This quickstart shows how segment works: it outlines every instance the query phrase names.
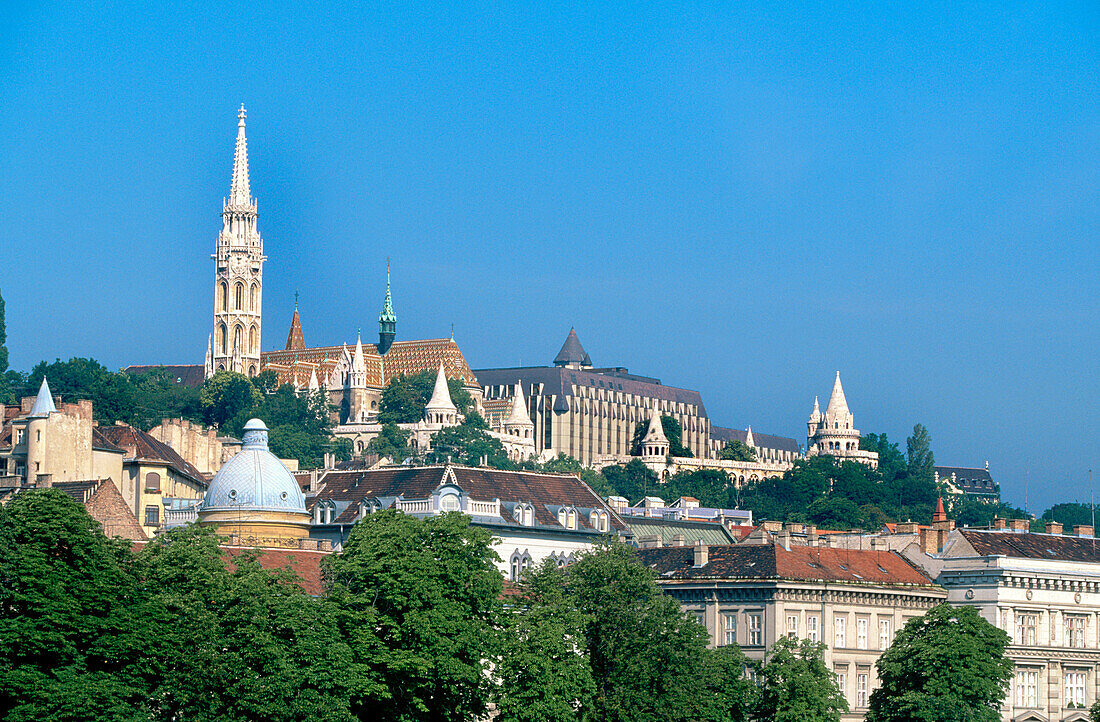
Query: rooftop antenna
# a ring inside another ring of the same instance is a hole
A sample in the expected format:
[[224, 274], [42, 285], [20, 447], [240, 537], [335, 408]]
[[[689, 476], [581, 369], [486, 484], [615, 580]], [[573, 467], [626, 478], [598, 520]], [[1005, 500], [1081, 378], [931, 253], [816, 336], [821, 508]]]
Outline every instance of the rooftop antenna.
[[1028, 507], [1028, 494], [1030, 471], [1030, 464], [1028, 463], [1025, 470], [1025, 498], [1024, 511], [1030, 514]]
[[1096, 518], [1096, 510], [1094, 498], [1094, 493], [1092, 469], [1087, 470], [1089, 475], [1090, 497], [1090, 502], [1092, 517], [1092, 526], [1093, 530], [1092, 539], [1092, 546], [1093, 552], [1095, 555], [1095, 540]]

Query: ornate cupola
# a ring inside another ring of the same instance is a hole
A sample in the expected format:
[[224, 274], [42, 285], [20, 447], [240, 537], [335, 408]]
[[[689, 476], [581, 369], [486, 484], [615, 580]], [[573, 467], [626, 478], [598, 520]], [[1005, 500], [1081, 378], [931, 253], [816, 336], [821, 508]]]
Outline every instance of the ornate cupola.
[[390, 284], [390, 270], [389, 265], [387, 261], [387, 272], [386, 289], [383, 306], [379, 319], [379, 342], [377, 348], [379, 355], [385, 355], [391, 346], [395, 338], [397, 317], [393, 307]]

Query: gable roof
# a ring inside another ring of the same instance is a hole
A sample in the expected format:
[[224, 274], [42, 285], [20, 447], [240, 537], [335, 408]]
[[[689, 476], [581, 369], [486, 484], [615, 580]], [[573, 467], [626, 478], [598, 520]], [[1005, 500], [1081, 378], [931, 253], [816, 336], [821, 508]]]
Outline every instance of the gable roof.
[[52, 483], [52, 487], [66, 494], [86, 508], [90, 515], [99, 522], [106, 536], [111, 537], [117, 536], [135, 541], [143, 541], [149, 539], [136, 517], [114, 483], [109, 478]]
[[953, 484], [964, 492], [993, 494], [997, 491], [997, 486], [986, 468], [976, 468], [941, 466], [935, 466], [934, 470], [943, 481], [954, 479]]
[[352, 524], [358, 519], [358, 502], [364, 500], [379, 500], [386, 509], [399, 497], [409, 500], [428, 498], [443, 483], [454, 483], [471, 498], [478, 501], [501, 500], [500, 517], [476, 517], [480, 521], [495, 525], [520, 526], [511, 515], [517, 503], [529, 503], [533, 506], [535, 526], [564, 530], [557, 517], [557, 510], [562, 507], [574, 507], [578, 512], [578, 530], [589, 532], [595, 531], [588, 518], [589, 511], [596, 510], [609, 512], [610, 530], [616, 531], [626, 530], [625, 524], [588, 485], [575, 475], [554, 474], [442, 465], [419, 467], [394, 466], [371, 470], [329, 471], [320, 481], [321, 486], [316, 496], [307, 501], [307, 508], [312, 511], [318, 501], [329, 500], [346, 503], [345, 507], [333, 522], [339, 524]]
[[661, 580], [729, 579], [840, 582], [894, 586], [917, 585], [932, 585], [932, 580], [919, 569], [895, 552], [874, 550], [850, 550], [824, 547], [792, 546], [789, 550], [778, 544], [741, 544], [708, 547], [708, 564], [700, 567], [694, 567], [694, 550], [690, 547], [672, 547], [638, 550], [639, 557], [644, 564], [655, 570]]
[[[792, 438], [770, 435], [752, 431], [754, 446], [762, 448], [768, 448], [790, 452], [796, 454], [800, 453], [800, 447], [798, 441]], [[729, 442], [735, 440], [747, 443], [748, 435], [748, 430], [726, 428], [712, 425], [710, 436], [715, 440]]]
[[1090, 562], [1100, 562], [1100, 548], [1093, 537], [1087, 537], [994, 530], [961, 529], [957, 532], [965, 539], [979, 556], [1002, 556], [1020, 558]]
[[149, 461], [163, 463], [179, 475], [186, 477], [202, 487], [207, 487], [206, 478], [198, 469], [179, 455], [174, 449], [143, 431], [131, 426], [117, 424], [113, 426], [96, 427], [100, 435], [113, 445], [126, 451], [136, 461]]

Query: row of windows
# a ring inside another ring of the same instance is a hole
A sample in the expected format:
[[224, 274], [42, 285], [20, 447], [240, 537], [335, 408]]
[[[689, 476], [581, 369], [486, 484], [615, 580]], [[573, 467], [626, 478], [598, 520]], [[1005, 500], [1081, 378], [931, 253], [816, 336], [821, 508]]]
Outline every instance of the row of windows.
[[[1039, 694], [1041, 669], [1024, 667], [1016, 670], [1014, 681], [1014, 691], [1013, 700], [1016, 708], [1029, 707], [1036, 708], [1041, 706]], [[1071, 706], [1083, 708], [1087, 705], [1087, 686], [1088, 670], [1066, 670], [1063, 677], [1064, 697], [1064, 706]]]
[[[248, 288], [247, 305], [247, 310], [245, 304], [246, 299], [245, 295], [246, 291], [245, 284], [238, 281], [234, 286], [232, 297], [234, 302], [231, 310], [256, 312], [259, 308], [259, 286], [254, 283]], [[218, 286], [217, 308], [224, 312], [230, 311], [230, 297], [228, 283], [223, 281]]]
[[259, 327], [254, 324], [248, 329], [248, 347], [242, 346], [244, 328], [241, 324], [234, 325], [234, 338], [232, 348], [228, 344], [228, 327], [223, 323], [219, 323], [214, 352], [218, 355], [223, 355], [237, 349], [246, 354], [259, 354]]
[[[869, 697], [871, 672], [869, 667], [858, 667], [856, 675], [856, 692], [853, 709], [867, 708], [869, 701]], [[835, 665], [834, 672], [837, 686], [847, 701], [852, 702], [848, 697], [847, 690], [848, 669], [847, 665]]]
[[[1015, 613], [1014, 643], [1029, 646], [1036, 646], [1043, 637], [1040, 633], [1040, 613], [1035, 611], [1023, 611]], [[1086, 648], [1086, 630], [1087, 616], [1066, 614], [1063, 617], [1063, 646], [1074, 648]]]
[[[721, 636], [723, 645], [742, 644], [754, 646], [763, 644], [762, 629], [763, 611], [743, 612], [747, 630], [743, 640], [738, 640], [738, 620], [742, 611], [721, 612]], [[872, 628], [870, 617], [857, 617], [855, 621], [854, 649], [863, 650], [871, 649], [886, 650], [893, 641], [893, 621], [889, 618], [879, 618], [876, 627]], [[819, 615], [807, 614], [802, 627], [801, 613], [786, 614], [784, 634], [793, 639], [807, 639], [812, 642], [822, 641]], [[832, 643], [833, 648], [849, 648], [848, 615], [838, 615], [833, 618]], [[705, 623], [701, 612], [697, 612], [700, 622]]]

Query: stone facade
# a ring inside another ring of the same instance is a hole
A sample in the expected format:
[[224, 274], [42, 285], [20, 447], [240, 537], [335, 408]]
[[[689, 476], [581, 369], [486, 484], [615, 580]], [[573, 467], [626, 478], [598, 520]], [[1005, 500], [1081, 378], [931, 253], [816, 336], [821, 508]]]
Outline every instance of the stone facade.
[[147, 539], [147, 535], [116, 486], [108, 479], [87, 481], [63, 482], [54, 483], [53, 487], [66, 493], [85, 507], [91, 517], [100, 523], [106, 536], [111, 537], [119, 537], [135, 541], [143, 541]]
[[240, 450], [241, 442], [230, 437], [219, 437], [214, 429], [183, 419], [166, 419], [148, 432], [151, 436], [169, 446], [187, 462], [195, 467], [205, 476], [212, 476], [234, 455]]
[[257, 204], [250, 191], [247, 146], [245, 135], [245, 111], [243, 105], [238, 114], [239, 119], [229, 199], [223, 201], [223, 227], [218, 237], [212, 258], [215, 262], [213, 331], [208, 343], [205, 371], [207, 378], [218, 370], [229, 370], [254, 376], [260, 371], [262, 300], [263, 243], [257, 229]]
[[763, 660], [767, 649], [783, 636], [825, 643], [825, 662], [834, 673], [851, 710], [842, 720], [862, 720], [872, 691], [877, 685], [874, 665], [883, 650], [891, 644], [898, 628], [944, 600], [945, 593], [916, 567], [894, 552], [882, 551], [860, 551], [774, 544], [743, 543], [735, 545], [639, 549], [640, 560], [658, 573], [658, 583], [706, 628], [713, 646], [737, 643], [750, 659]]

